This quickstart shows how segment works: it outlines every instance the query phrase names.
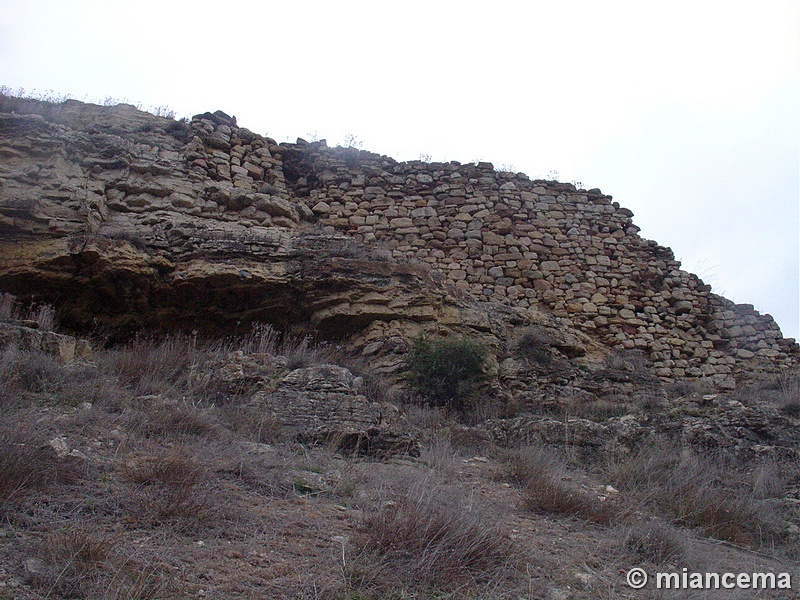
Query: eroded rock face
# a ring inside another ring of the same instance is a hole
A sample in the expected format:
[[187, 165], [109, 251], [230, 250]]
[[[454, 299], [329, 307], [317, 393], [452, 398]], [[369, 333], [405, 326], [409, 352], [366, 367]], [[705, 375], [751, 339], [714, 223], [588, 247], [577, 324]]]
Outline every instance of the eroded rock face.
[[258, 393], [254, 400], [265, 407], [267, 414], [279, 424], [294, 431], [301, 440], [312, 441], [331, 441], [341, 447], [372, 454], [417, 453], [418, 444], [406, 427], [400, 427], [400, 410], [388, 403], [371, 402], [363, 393], [363, 379], [355, 376], [347, 369], [337, 365], [324, 364], [294, 370], [284, 377], [275, 391]]
[[597, 456], [602, 452], [625, 454], [655, 440], [669, 440], [681, 446], [691, 447], [701, 451], [721, 451], [733, 456], [790, 459], [797, 459], [800, 442], [800, 430], [795, 419], [779, 414], [777, 408], [766, 405], [747, 406], [727, 395], [708, 394], [704, 396], [684, 397], [673, 400], [668, 410], [653, 411], [649, 413], [636, 412], [599, 422], [573, 417], [559, 419], [541, 415], [521, 415], [513, 418], [489, 420], [478, 429], [489, 438], [505, 446], [514, 447], [536, 444], [566, 447], [588, 457]]
[[0, 266], [0, 288], [23, 298], [57, 304], [61, 325], [78, 333], [108, 327], [119, 339], [142, 329], [195, 331], [211, 335], [246, 330], [252, 321], [268, 322], [280, 330], [301, 334], [313, 332], [323, 339], [341, 339], [367, 327], [374, 320], [406, 320], [419, 323], [435, 320], [448, 295], [420, 267], [399, 263], [373, 249], [354, 243], [351, 237], [307, 223], [312, 211], [288, 196], [281, 160], [285, 148], [241, 128], [224, 113], [198, 115], [191, 124], [155, 117], [123, 105], [111, 109], [71, 101], [45, 110], [46, 118], [36, 114], [0, 114]]
[[[2, 98], [0, 128], [0, 289], [25, 299], [56, 304], [62, 326], [80, 333], [105, 328], [121, 339], [142, 329], [195, 331], [211, 335], [246, 331], [252, 321], [266, 322], [283, 331], [346, 343], [385, 373], [398, 372], [410, 339], [420, 334], [467, 334], [488, 344], [498, 364], [511, 356], [512, 342], [521, 329], [535, 325], [549, 328], [547, 351], [560, 359], [590, 362], [612, 347], [643, 351], [661, 381], [689, 378], [726, 389], [747, 372], [774, 371], [798, 362], [798, 345], [784, 338], [771, 318], [715, 295], [697, 277], [680, 270], [670, 251], [640, 238], [629, 213], [599, 192], [495, 171], [488, 162], [476, 165], [405, 163], [353, 149], [330, 149], [323, 143], [279, 144], [239, 126], [235, 119], [219, 111], [180, 122], [143, 113], [130, 106], [103, 107], [68, 101], [59, 105]], [[507, 380], [527, 373], [506, 362]]]

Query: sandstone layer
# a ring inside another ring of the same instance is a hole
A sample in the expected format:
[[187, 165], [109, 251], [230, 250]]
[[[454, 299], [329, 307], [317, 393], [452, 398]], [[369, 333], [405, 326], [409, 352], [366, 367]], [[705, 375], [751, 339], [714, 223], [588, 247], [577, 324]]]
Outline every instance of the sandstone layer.
[[669, 249], [640, 237], [630, 212], [599, 192], [495, 170], [491, 164], [403, 162], [350, 148], [328, 148], [325, 142], [282, 144], [238, 126], [235, 119], [219, 111], [180, 122], [143, 113], [130, 106], [103, 107], [70, 101], [57, 105], [3, 97], [0, 114], [0, 289], [28, 300], [54, 303], [64, 328], [82, 334], [103, 329], [120, 339], [144, 328], [218, 334], [245, 330], [254, 321], [268, 322], [280, 330], [348, 344], [388, 372], [397, 372], [410, 339], [417, 335], [455, 332], [480, 337], [493, 349], [494, 367], [501, 374], [515, 336], [527, 326], [546, 330], [548, 351], [570, 359], [599, 357], [612, 350], [641, 350], [661, 380], [698, 379], [722, 388], [734, 387], [736, 379], [762, 370], [773, 371], [798, 363], [798, 345], [783, 337], [773, 318], [714, 294], [699, 278], [682, 270]]

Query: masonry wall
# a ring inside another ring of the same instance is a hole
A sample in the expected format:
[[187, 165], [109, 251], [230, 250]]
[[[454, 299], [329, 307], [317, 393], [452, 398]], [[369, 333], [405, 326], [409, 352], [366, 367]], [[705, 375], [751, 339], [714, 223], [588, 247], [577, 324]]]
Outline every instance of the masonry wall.
[[[783, 339], [775, 320], [746, 305], [737, 305], [711, 292], [711, 288], [694, 275], [681, 270], [671, 250], [639, 236], [630, 211], [597, 190], [578, 190], [570, 184], [531, 180], [523, 174], [496, 171], [491, 164], [403, 162], [350, 148], [328, 148], [325, 142], [282, 144], [237, 128], [233, 122], [207, 115], [196, 117], [192, 124], [198, 135], [187, 149], [187, 159], [196, 171], [240, 189], [289, 200], [299, 213], [345, 233], [362, 243], [384, 245], [395, 257], [419, 260], [429, 264], [451, 286], [476, 297], [527, 307], [544, 307], [608, 346], [643, 350], [653, 360], [656, 374], [664, 378], [708, 378], [720, 387], [732, 387], [735, 372], [763, 364], [794, 364], [799, 353], [793, 340]], [[257, 203], [219, 208], [257, 216]]]

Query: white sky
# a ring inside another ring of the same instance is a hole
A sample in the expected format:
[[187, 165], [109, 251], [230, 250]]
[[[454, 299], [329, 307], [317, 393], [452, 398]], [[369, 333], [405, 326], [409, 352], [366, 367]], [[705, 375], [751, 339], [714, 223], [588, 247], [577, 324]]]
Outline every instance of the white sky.
[[557, 170], [560, 179], [600, 188], [632, 211], [643, 235], [673, 249], [685, 268], [703, 277], [716, 292], [774, 315], [786, 336], [798, 338], [800, 227], [800, 88], [798, 32], [800, 17], [797, 0], [673, 0], [669, 3], [644, 0], [576, 0], [468, 2], [240, 1], [219, 2], [82, 0], [0, 0], [0, 85], [100, 102], [108, 97], [149, 106], [169, 105], [179, 117], [219, 109], [236, 116], [240, 125], [282, 141], [317, 135], [333, 145], [351, 134], [363, 142], [363, 148], [404, 160], [431, 154], [434, 160], [486, 160], [540, 177]]

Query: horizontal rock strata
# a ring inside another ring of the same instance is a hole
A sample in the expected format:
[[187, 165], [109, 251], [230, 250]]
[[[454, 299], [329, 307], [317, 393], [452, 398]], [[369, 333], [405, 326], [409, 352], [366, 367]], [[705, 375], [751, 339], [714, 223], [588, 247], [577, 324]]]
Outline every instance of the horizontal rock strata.
[[[5, 99], [0, 117], [0, 289], [26, 298], [57, 303], [63, 323], [77, 332], [103, 325], [128, 334], [142, 327], [229, 331], [258, 319], [300, 333], [314, 328], [326, 339], [344, 339], [357, 332], [367, 355], [423, 330], [459, 328], [502, 335], [545, 315], [562, 330], [585, 336], [595, 348], [642, 351], [663, 381], [691, 377], [729, 388], [741, 373], [788, 366], [798, 361], [798, 344], [784, 338], [772, 318], [718, 296], [697, 277], [682, 270], [670, 250], [640, 237], [630, 212], [600, 192], [496, 170], [491, 164], [401, 162], [352, 148], [329, 148], [324, 142], [282, 144], [238, 126], [235, 119], [219, 111], [180, 122], [143, 113], [129, 106], [101, 107], [69, 101], [59, 105]], [[515, 317], [486, 317], [503, 313], [496, 306], [507, 306]]]

